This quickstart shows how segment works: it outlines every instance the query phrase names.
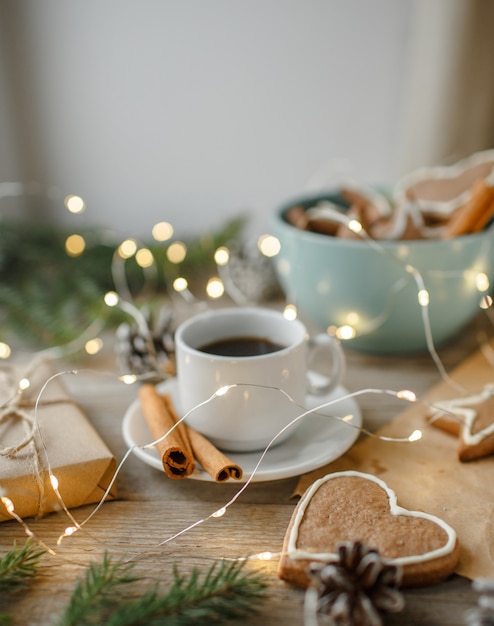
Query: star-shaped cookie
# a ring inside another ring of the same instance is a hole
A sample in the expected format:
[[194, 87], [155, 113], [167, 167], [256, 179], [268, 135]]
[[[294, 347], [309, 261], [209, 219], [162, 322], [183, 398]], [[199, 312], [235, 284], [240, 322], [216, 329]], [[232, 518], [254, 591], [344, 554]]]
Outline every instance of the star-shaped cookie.
[[459, 437], [458, 457], [463, 463], [494, 454], [494, 382], [486, 385], [478, 394], [435, 403], [433, 409], [425, 418], [434, 426]]

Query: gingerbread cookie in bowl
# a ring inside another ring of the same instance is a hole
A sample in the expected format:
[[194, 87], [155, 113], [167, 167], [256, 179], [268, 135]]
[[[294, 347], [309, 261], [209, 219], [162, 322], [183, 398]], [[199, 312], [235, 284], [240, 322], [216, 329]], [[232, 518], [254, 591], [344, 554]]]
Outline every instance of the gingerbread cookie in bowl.
[[435, 403], [433, 409], [425, 416], [430, 424], [451, 434], [459, 437], [458, 454], [459, 461], [466, 462], [476, 460], [494, 454], [494, 382], [486, 385], [479, 393], [446, 401]]
[[445, 522], [437, 517], [424, 512], [407, 510], [398, 505], [395, 493], [380, 479], [372, 475], [355, 471], [343, 471], [329, 474], [316, 481], [308, 488], [295, 508], [285, 535], [278, 573], [280, 578], [304, 589], [310, 585], [310, 568], [315, 563], [334, 562], [337, 558], [338, 546], [343, 542], [361, 542], [378, 553], [386, 563], [399, 567], [402, 573], [401, 586], [406, 587], [423, 586], [441, 581], [453, 573], [459, 558], [459, 545], [455, 531]]
[[423, 218], [425, 227], [424, 231], [428, 237], [436, 233], [439, 238], [449, 238], [482, 230], [494, 216], [494, 149], [476, 153], [449, 166], [422, 167], [408, 174], [397, 183], [394, 193], [394, 198], [397, 208], [413, 205], [419, 210]]

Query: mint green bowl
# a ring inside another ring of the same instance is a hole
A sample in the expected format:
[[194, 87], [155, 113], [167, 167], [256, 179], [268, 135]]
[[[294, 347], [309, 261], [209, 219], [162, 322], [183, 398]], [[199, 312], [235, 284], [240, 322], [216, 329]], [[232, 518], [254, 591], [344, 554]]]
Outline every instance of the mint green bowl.
[[[321, 330], [331, 327], [353, 329], [357, 334], [346, 343], [348, 348], [375, 354], [390, 354], [420, 352], [428, 349], [426, 328], [430, 325], [432, 344], [438, 347], [454, 337], [480, 310], [480, 303], [494, 281], [494, 229], [492, 225], [480, 233], [447, 240], [381, 241], [374, 245], [366, 241], [342, 239], [298, 229], [287, 222], [284, 215], [294, 205], [312, 206], [321, 200], [332, 199], [331, 195], [298, 199], [283, 207], [272, 216], [271, 231], [280, 241], [281, 249], [274, 261], [277, 276], [288, 303], [296, 305], [300, 315]], [[419, 291], [423, 288], [429, 293], [429, 305], [424, 307], [419, 302]]]

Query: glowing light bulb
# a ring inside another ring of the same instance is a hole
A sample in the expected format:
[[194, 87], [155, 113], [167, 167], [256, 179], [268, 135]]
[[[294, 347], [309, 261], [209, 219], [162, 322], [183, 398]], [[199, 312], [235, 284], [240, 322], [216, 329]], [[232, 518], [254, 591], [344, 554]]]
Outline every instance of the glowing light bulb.
[[409, 441], [412, 442], [420, 440], [422, 437], [422, 431], [418, 430], [414, 430], [408, 438]]
[[50, 482], [54, 490], [57, 490], [59, 485], [59, 482], [57, 478], [52, 474], [50, 474]]
[[359, 234], [363, 229], [362, 224], [357, 220], [353, 219], [348, 222], [348, 228], [353, 232], [357, 234]]
[[123, 241], [118, 248], [118, 253], [121, 258], [126, 259], [131, 258], [136, 253], [137, 249], [137, 244], [135, 240], [131, 239], [126, 239], [128, 240]]
[[215, 395], [217, 396], [221, 396], [225, 395], [232, 386], [230, 385], [226, 385], [216, 390]]
[[283, 315], [286, 319], [290, 320], [294, 320], [297, 319], [298, 314], [296, 306], [292, 304], [287, 304], [289, 305], [286, 305], [283, 311]]
[[143, 268], [151, 267], [154, 262], [154, 258], [152, 252], [147, 248], [140, 248], [136, 253], [135, 257], [138, 265]]
[[224, 285], [221, 279], [217, 277], [214, 277], [209, 279], [207, 283], [206, 288], [207, 295], [211, 298], [216, 299], [222, 296], [225, 290]]
[[133, 374], [125, 374], [121, 376], [120, 375], [119, 380], [122, 382], [129, 385], [135, 383], [137, 380], [137, 376]]
[[103, 340], [100, 338], [94, 338], [89, 340], [88, 340], [85, 345], [85, 349], [86, 353], [90, 355], [94, 355], [100, 352], [103, 346]]
[[225, 246], [223, 246], [218, 248], [215, 252], [214, 256], [214, 260], [216, 264], [222, 266], [226, 265], [229, 261], [230, 255], [229, 249]]
[[161, 242], [169, 240], [173, 236], [174, 230], [171, 224], [165, 221], [157, 223], [153, 226], [152, 231], [152, 235], [155, 240]]
[[73, 526], [68, 526], [64, 531], [64, 536], [68, 537], [72, 535], [78, 530], [77, 527]]
[[224, 516], [226, 512], [226, 507], [222, 507], [216, 511], [212, 514], [212, 517], [217, 518]]
[[269, 551], [264, 551], [266, 552], [259, 553], [256, 557], [260, 560], [267, 561], [272, 559], [273, 555], [273, 553]]
[[86, 245], [85, 239], [80, 235], [76, 234], [72, 234], [66, 238], [65, 243], [65, 250], [68, 256], [75, 257], [80, 256], [84, 252]]
[[266, 233], [259, 238], [257, 243], [259, 251], [266, 257], [274, 257], [279, 253], [281, 249], [281, 245], [279, 240], [275, 237]]
[[83, 213], [86, 207], [84, 200], [80, 196], [74, 195], [67, 195], [64, 201], [65, 206], [68, 211], [74, 214], [78, 214]]
[[187, 252], [187, 246], [182, 242], [178, 241], [171, 244], [168, 248], [166, 252], [167, 259], [172, 263], [177, 264], [181, 262], [185, 259]]
[[6, 359], [10, 357], [11, 353], [11, 349], [9, 345], [3, 342], [0, 342], [0, 359]]
[[19, 390], [25, 390], [29, 388], [31, 383], [30, 383], [29, 379], [25, 378], [23, 378], [19, 381], [18, 386]]
[[429, 296], [429, 292], [424, 289], [420, 289], [418, 293], [418, 299], [420, 306], [425, 307], [429, 305], [430, 298]]
[[342, 325], [336, 329], [336, 333], [335, 334], [338, 339], [345, 340], [350, 340], [354, 338], [357, 334], [355, 328], [349, 325]]
[[108, 306], [112, 307], [117, 305], [119, 301], [119, 297], [117, 293], [113, 291], [108, 291], [104, 296], [104, 301], [107, 305]]
[[354, 326], [358, 323], [360, 319], [360, 315], [356, 312], [349, 312], [346, 317], [347, 323], [352, 326]]
[[[406, 245], [399, 245], [396, 251], [396, 255], [398, 259], [404, 259], [409, 256], [410, 252], [410, 247]], [[413, 270], [412, 266], [408, 266], [406, 271], [413, 271]]]
[[185, 291], [188, 287], [188, 282], [185, 278], [181, 277], [177, 277], [173, 282], [173, 287], [175, 291], [180, 292]]
[[14, 512], [14, 505], [11, 499], [3, 495], [0, 499], [8, 513], [11, 514]]
[[398, 399], [404, 399], [410, 402], [415, 402], [417, 398], [416, 399], [416, 395], [413, 391], [409, 390], [401, 390], [396, 394]]
[[489, 290], [490, 286], [489, 280], [486, 274], [482, 272], [479, 272], [475, 277], [475, 283], [476, 287], [479, 292], [485, 292]]
[[487, 309], [491, 307], [493, 303], [493, 298], [489, 295], [484, 295], [481, 300], [480, 303], [480, 308], [485, 309]]

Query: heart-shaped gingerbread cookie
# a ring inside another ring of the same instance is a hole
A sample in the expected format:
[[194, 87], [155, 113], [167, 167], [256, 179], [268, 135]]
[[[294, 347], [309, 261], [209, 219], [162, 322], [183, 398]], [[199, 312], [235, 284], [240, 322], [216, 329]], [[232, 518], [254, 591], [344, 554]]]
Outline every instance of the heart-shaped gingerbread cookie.
[[398, 506], [395, 493], [380, 479], [372, 475], [353, 471], [346, 471], [328, 474], [311, 485], [296, 506], [286, 533], [278, 573], [280, 578], [301, 587], [307, 587], [309, 583], [307, 568], [311, 562], [327, 562], [336, 559], [336, 546], [342, 542], [361, 542], [378, 551], [383, 560], [402, 567], [402, 585], [407, 587], [428, 585], [444, 579], [454, 571], [459, 557], [459, 546], [455, 531], [445, 522], [437, 517], [420, 511], [410, 511]]

